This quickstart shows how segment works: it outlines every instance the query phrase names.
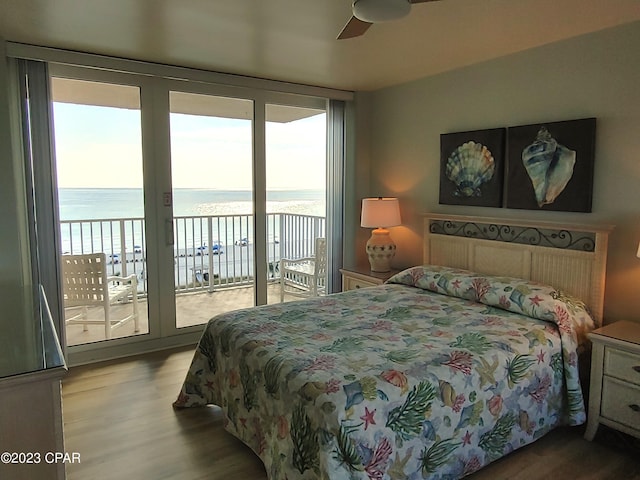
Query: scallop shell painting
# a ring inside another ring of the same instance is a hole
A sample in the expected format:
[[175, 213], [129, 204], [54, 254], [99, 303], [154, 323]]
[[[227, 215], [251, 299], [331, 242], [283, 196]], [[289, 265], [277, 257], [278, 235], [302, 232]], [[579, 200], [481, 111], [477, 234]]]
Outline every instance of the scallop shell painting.
[[446, 164], [446, 177], [456, 185], [455, 195], [461, 197], [478, 197], [482, 195], [482, 191], [481, 187], [493, 177], [495, 170], [495, 161], [489, 149], [480, 143], [470, 141], [464, 143], [456, 148], [449, 157]]
[[576, 151], [558, 143], [551, 135], [545, 126], [542, 126], [538, 132], [535, 141], [526, 147], [522, 152], [522, 161], [535, 193], [536, 200], [539, 207], [553, 203], [564, 190], [573, 175], [576, 158]]
[[445, 133], [440, 135], [440, 184], [439, 204], [491, 207], [500, 207], [502, 203], [506, 131], [505, 127], [490, 129]]

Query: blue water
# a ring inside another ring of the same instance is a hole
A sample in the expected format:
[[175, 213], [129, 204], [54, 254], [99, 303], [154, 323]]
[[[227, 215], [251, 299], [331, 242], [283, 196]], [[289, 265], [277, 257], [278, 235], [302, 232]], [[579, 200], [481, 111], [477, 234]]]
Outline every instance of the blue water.
[[[142, 189], [124, 188], [107, 188], [97, 189], [75, 188], [62, 188], [58, 191], [60, 220], [83, 220], [125, 218], [142, 218], [144, 214], [144, 198]], [[226, 191], [203, 189], [174, 189], [173, 194], [173, 216], [230, 215], [251, 214], [253, 210], [252, 205], [252, 193], [248, 191]], [[269, 213], [295, 213], [309, 215], [325, 216], [325, 192], [320, 190], [288, 190], [267, 192], [267, 209]], [[157, 202], [162, 202], [161, 197]]]

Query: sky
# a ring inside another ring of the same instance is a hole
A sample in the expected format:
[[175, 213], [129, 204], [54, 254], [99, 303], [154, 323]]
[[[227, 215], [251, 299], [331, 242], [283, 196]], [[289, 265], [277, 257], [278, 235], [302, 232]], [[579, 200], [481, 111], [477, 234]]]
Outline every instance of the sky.
[[[59, 188], [142, 188], [142, 165], [140, 111], [119, 108], [90, 106], [55, 102], [54, 107], [54, 124]], [[170, 114], [173, 188], [205, 188], [225, 190], [251, 190], [252, 184], [251, 121], [179, 114]], [[287, 123], [266, 123], [267, 163], [267, 190], [296, 189], [324, 189], [326, 184], [326, 115], [318, 115]]]

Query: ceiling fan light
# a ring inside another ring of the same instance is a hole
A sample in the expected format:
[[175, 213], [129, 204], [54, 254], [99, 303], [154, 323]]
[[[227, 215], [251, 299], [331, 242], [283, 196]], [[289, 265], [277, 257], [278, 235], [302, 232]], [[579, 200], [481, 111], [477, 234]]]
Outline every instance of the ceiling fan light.
[[354, 0], [353, 5], [353, 15], [360, 20], [371, 23], [375, 23], [399, 19], [405, 16], [410, 12], [411, 4], [409, 0]]

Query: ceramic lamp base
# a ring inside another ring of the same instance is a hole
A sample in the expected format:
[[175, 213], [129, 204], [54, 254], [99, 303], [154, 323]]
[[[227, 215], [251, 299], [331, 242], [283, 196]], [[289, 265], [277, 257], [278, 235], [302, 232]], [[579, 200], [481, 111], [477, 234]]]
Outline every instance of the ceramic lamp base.
[[390, 263], [395, 254], [396, 246], [392, 240], [387, 229], [378, 228], [372, 231], [372, 235], [366, 245], [366, 250], [372, 272], [387, 272], [391, 270]]

